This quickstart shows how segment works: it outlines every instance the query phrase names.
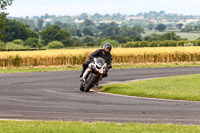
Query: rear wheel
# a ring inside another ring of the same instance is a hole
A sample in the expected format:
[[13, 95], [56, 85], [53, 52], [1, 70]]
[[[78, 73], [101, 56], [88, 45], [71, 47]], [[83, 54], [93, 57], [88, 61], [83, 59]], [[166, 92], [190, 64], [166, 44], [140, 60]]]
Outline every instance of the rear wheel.
[[85, 91], [84, 89], [85, 92], [89, 92], [89, 91], [94, 85], [98, 80], [98, 78], [96, 76], [92, 75], [91, 74], [91, 78], [90, 76], [88, 83], [85, 85]]

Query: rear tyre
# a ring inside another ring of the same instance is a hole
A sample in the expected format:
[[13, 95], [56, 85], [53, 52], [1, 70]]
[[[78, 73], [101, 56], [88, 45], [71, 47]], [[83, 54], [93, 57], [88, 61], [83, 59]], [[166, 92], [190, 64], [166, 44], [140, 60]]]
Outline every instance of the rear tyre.
[[96, 76], [92, 75], [91, 76], [91, 77], [87, 84], [85, 86], [85, 90], [83, 91], [88, 92], [89, 92], [89, 91], [94, 85], [97, 81], [98, 79]]

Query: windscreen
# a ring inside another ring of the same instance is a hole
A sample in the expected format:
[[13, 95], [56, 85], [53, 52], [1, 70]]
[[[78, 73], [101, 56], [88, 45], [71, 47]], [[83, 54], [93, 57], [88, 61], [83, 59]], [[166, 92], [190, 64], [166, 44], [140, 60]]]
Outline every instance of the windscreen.
[[105, 60], [102, 58], [96, 58], [96, 62], [99, 66], [103, 66], [105, 64]]

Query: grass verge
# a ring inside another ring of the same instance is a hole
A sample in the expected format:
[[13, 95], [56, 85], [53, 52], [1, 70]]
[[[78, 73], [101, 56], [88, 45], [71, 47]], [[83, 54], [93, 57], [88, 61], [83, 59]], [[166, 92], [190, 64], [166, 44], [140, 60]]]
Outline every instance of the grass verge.
[[102, 123], [98, 122], [94, 123], [78, 122], [68, 122], [56, 121], [52, 122], [38, 121], [0, 121], [0, 133], [134, 133], [132, 132], [141, 133], [147, 132], [150, 133], [156, 133], [154, 132], [163, 133], [170, 133], [174, 132], [187, 133], [199, 133], [200, 131], [200, 126], [182, 125], [174, 125], [154, 124], [143, 124], [131, 123], [127, 124], [115, 123]]
[[[82, 66], [81, 65], [78, 65], [74, 66], [51, 66], [47, 67], [43, 66], [31, 67], [1, 67], [0, 69], [0, 73], [12, 73], [29, 72], [40, 72], [57, 71], [66, 71], [77, 70], [81, 70], [82, 68]], [[200, 62], [196, 63], [189, 63], [186, 62], [182, 63], [175, 63], [165, 64], [167, 63], [159, 64], [152, 63], [140, 64], [133, 64], [127, 63], [113, 64], [113, 69], [122, 69], [139, 68], [152, 68], [169, 67], [185, 67], [200, 66]]]
[[153, 98], [170, 99], [179, 100], [196, 101], [200, 101], [200, 74], [195, 74], [197, 75], [178, 76], [163, 78], [147, 80], [142, 81], [138, 81], [126, 83], [120, 83], [107, 85], [103, 86], [102, 90], [100, 90], [104, 92], [111, 93], [125, 95], [131, 96], [148, 97]]

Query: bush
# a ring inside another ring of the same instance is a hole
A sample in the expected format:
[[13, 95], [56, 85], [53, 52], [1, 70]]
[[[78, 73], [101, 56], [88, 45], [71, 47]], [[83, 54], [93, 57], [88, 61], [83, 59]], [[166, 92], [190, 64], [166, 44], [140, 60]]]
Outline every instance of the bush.
[[47, 48], [50, 49], [57, 49], [64, 48], [64, 46], [62, 42], [57, 41], [53, 41], [49, 43], [48, 42]]
[[16, 40], [11, 41], [15, 44], [20, 45], [24, 46], [22, 45], [24, 45], [24, 41], [20, 39], [16, 39]]
[[41, 40], [41, 44], [39, 44], [39, 39], [37, 38], [28, 38], [25, 42], [25, 46], [29, 46], [33, 48], [41, 48], [43, 46], [44, 42], [44, 40]]
[[148, 47], [149, 46], [151, 42], [143, 41], [142, 40], [139, 44], [139, 47]]
[[95, 42], [89, 42], [85, 45], [90, 46], [95, 46]]
[[12, 42], [7, 42], [9, 43], [6, 43], [5, 49], [13, 49], [11, 50], [20, 49], [26, 49], [26, 47], [16, 44]]
[[0, 50], [5, 50], [6, 45], [5, 44], [5, 43], [0, 41]]
[[184, 45], [186, 41], [178, 41], [177, 45], [178, 43], [178, 46], [184, 46]]
[[77, 46], [81, 46], [81, 42], [79, 37], [77, 36], [73, 36], [72, 39], [72, 41], [75, 47], [76, 46], [77, 48]]
[[163, 41], [163, 44], [162, 42], [161, 46], [168, 47], [172, 47], [177, 46], [177, 41], [169, 40], [165, 40], [167, 41]]
[[186, 46], [194, 46], [194, 43], [190, 42], [186, 44], [183, 45]]
[[104, 47], [102, 46], [106, 43], [111, 43], [113, 47], [120, 47], [120, 43], [118, 41], [114, 40], [106, 40], [101, 43], [101, 47]]

